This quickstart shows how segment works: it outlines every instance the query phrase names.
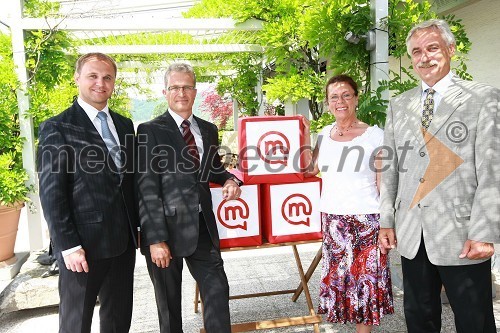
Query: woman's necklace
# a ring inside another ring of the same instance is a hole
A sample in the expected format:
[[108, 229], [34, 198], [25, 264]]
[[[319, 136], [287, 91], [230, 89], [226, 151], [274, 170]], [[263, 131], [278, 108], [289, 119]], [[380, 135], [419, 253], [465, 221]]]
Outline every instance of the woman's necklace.
[[357, 124], [357, 121], [353, 121], [348, 127], [344, 129], [341, 129], [337, 124], [335, 127], [335, 133], [338, 133], [339, 136], [343, 136], [345, 132], [346, 133], [349, 132], [350, 129], [356, 124]]

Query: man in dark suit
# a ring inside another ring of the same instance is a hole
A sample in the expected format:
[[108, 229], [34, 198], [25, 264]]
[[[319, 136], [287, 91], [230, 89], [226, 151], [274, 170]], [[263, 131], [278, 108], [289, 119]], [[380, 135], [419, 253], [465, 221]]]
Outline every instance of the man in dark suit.
[[404, 287], [404, 310], [409, 333], [441, 332], [441, 288], [444, 287], [454, 313], [457, 333], [496, 333], [492, 302], [491, 273], [491, 258], [494, 253], [494, 243], [500, 243], [500, 185], [500, 119], [499, 114], [500, 90], [477, 82], [463, 80], [451, 73], [451, 61], [455, 51], [455, 39], [446, 21], [433, 19], [419, 24], [410, 31], [407, 38], [407, 47], [415, 71], [421, 79], [421, 85], [390, 100], [383, 141], [390, 154], [383, 161], [383, 170], [381, 178], [381, 212], [379, 242], [383, 253], [396, 247], [401, 256]]
[[134, 129], [132, 121], [108, 109], [107, 102], [113, 92], [117, 70], [116, 63], [108, 56], [97, 52], [81, 56], [78, 60], [74, 77], [79, 91], [78, 99], [67, 110], [43, 123], [40, 127], [38, 155], [38, 165], [40, 184], [40, 196], [45, 218], [48, 224], [54, 252], [60, 268], [59, 286], [60, 304], [59, 311], [60, 333], [90, 332], [94, 307], [98, 295], [100, 302], [100, 332], [129, 332], [132, 311], [133, 275], [137, 244], [135, 236], [139, 225], [134, 197], [133, 172]]
[[190, 65], [180, 63], [171, 65], [165, 75], [165, 88], [163, 92], [168, 102], [169, 109], [162, 115], [151, 121], [141, 124], [138, 128], [138, 171], [136, 176], [139, 196], [139, 213], [143, 234], [141, 250], [146, 257], [148, 270], [154, 286], [161, 333], [182, 333], [181, 290], [183, 260], [184, 258], [192, 275], [199, 285], [201, 296], [204, 306], [204, 326], [208, 333], [230, 333], [229, 296], [229, 288], [219, 248], [219, 237], [213, 212], [209, 182], [221, 184], [227, 200], [238, 198], [241, 192], [239, 180], [223, 169], [218, 152], [218, 138], [216, 126], [193, 115], [192, 108], [196, 95], [196, 84], [195, 73]]

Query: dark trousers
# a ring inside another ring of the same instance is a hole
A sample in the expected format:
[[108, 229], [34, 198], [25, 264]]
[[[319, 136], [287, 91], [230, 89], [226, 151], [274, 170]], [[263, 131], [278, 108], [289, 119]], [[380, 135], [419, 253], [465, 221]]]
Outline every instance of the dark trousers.
[[93, 314], [97, 298], [99, 295], [100, 307], [99, 315], [100, 319], [100, 332], [111, 333], [124, 333], [129, 332], [131, 322], [133, 299], [133, 285], [136, 251], [131, 241], [126, 251], [119, 256], [111, 258], [98, 260], [88, 260], [89, 272], [76, 273], [67, 269], [62, 259], [58, 259], [59, 267], [59, 293], [60, 297], [59, 316], [59, 333], [90, 333]]
[[457, 333], [496, 333], [492, 301], [491, 272], [491, 259], [479, 264], [455, 266], [436, 266], [429, 261], [423, 239], [415, 259], [410, 260], [402, 257], [402, 266], [404, 289], [404, 309], [408, 333], [439, 333], [441, 329], [441, 300], [440, 295], [442, 286], [445, 286], [446, 293], [455, 316], [455, 324]]
[[[204, 306], [204, 327], [208, 333], [230, 333], [229, 294], [229, 286], [223, 265], [223, 261], [219, 250], [214, 247], [207, 229], [205, 221], [200, 213], [200, 230], [197, 248], [193, 254], [184, 258], [191, 274], [199, 286], [201, 298]], [[154, 287], [161, 333], [183, 333], [182, 326], [181, 300], [182, 296], [181, 288], [182, 280], [183, 258], [174, 256], [170, 263], [169, 267], [162, 269], [152, 263], [148, 247], [145, 252], [148, 270]]]

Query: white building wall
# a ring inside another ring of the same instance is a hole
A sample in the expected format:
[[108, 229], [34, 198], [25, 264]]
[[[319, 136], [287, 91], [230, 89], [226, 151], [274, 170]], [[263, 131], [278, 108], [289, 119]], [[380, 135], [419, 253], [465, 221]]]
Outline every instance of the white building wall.
[[467, 63], [468, 71], [473, 77], [475, 81], [487, 83], [500, 89], [500, 0], [481, 0], [452, 12], [456, 17], [461, 19], [466, 29], [467, 34], [472, 44], [472, 48], [468, 55], [469, 59]]
[[[471, 4], [450, 12], [458, 18], [462, 19], [462, 23], [465, 27], [468, 37], [472, 44], [471, 49], [468, 55], [469, 60], [466, 62], [468, 69], [468, 73], [472, 75], [475, 81], [486, 83], [496, 87], [500, 88], [500, 0], [481, 0]], [[399, 71], [399, 62], [395, 59], [391, 57], [389, 61], [390, 69], [397, 72]], [[402, 58], [403, 66], [408, 67], [410, 64], [408, 56]]]

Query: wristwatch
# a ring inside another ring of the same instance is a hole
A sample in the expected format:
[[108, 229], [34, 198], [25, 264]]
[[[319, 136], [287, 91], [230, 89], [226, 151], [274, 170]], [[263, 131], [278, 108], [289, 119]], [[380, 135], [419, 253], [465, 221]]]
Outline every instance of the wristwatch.
[[234, 181], [240, 188], [243, 184], [243, 182], [239, 179], [236, 177], [232, 177], [228, 179]]

